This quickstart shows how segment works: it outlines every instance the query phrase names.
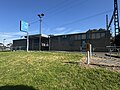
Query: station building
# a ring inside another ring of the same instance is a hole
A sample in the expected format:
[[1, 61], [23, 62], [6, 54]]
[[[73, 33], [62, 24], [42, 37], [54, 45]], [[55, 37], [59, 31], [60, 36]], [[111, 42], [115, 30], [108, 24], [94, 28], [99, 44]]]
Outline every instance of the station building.
[[[39, 50], [39, 44], [40, 46], [39, 42], [40, 34], [35, 34], [37, 35], [30, 35], [29, 38], [29, 50]], [[26, 50], [27, 46], [27, 38], [25, 35], [25, 39], [23, 39], [13, 40], [13, 50]], [[41, 50], [49, 50], [49, 39], [47, 35], [41, 35], [41, 42], [42, 42], [41, 46]]]
[[[56, 35], [42, 36], [41, 40], [42, 44], [41, 45], [42, 49], [40, 50], [44, 50], [59, 51], [85, 51], [86, 49], [86, 43], [90, 43], [91, 44], [94, 51], [107, 51], [107, 50], [106, 46], [110, 46], [110, 38], [111, 36], [110, 31], [108, 31], [104, 29], [100, 29], [98, 30], [95, 29], [91, 30], [86, 31], [88, 32], [82, 33], [70, 34], [60, 35]], [[30, 35], [29, 38], [29, 50], [39, 50], [39, 39], [40, 35], [39, 34], [37, 35]], [[13, 46], [15, 50], [15, 48], [18, 49], [24, 49], [24, 50], [26, 49], [26, 45], [27, 41], [26, 39], [21, 39], [17, 40], [13, 40]]]

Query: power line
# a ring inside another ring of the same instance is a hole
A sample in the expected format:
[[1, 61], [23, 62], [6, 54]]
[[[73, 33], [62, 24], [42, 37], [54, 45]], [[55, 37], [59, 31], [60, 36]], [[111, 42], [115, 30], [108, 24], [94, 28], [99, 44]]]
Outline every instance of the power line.
[[[70, 10], [72, 8], [72, 9], [83, 4], [90, 0], [83, 0], [78, 2], [74, 2], [72, 1], [72, 2], [69, 2], [65, 4], [64, 6], [63, 5], [61, 5], [61, 8], [57, 8], [52, 11], [52, 12], [50, 12], [50, 14], [49, 14], [50, 16], [55, 16], [56, 14], [60, 14], [67, 11], [66, 10]], [[71, 3], [72, 3], [72, 4]], [[66, 5], [67, 4], [67, 5]], [[69, 4], [70, 4], [70, 5]], [[64, 7], [64, 8], [63, 8]], [[54, 12], [55, 11], [55, 12]]]
[[45, 12], [49, 12], [53, 10], [53, 8], [54, 10], [56, 6], [57, 7], [62, 6], [60, 5], [64, 3], [67, 2], [63, 0], [63, 1], [59, 3], [56, 5], [55, 5], [52, 7], [44, 11]]
[[[47, 13], [55, 9], [55, 7], [62, 6], [60, 5], [64, 3], [65, 5], [66, 1], [62, 0], [64, 1], [61, 2], [56, 5], [55, 5], [52, 7], [44, 11], [44, 13]], [[31, 23], [30, 21], [30, 25], [33, 24], [37, 23], [39, 20], [33, 20]]]
[[32, 24], [34, 24], [40, 21], [41, 20], [36, 20], [32, 22], [30, 22], [30, 26]]
[[[58, 14], [62, 13], [66, 11], [66, 10], [64, 9], [69, 9], [75, 6], [78, 6], [79, 3], [79, 5], [84, 3], [90, 0], [83, 0], [80, 2], [75, 2], [75, 3], [72, 1], [68, 1], [70, 2], [63, 1], [59, 3], [59, 8], [58, 6], [58, 5], [53, 6], [51, 9], [45, 10], [45, 12], [49, 12], [50, 14], [49, 13], [50, 16], [54, 16], [54, 15]], [[36, 20], [32, 22], [29, 24], [34, 24], [38, 22], [40, 20]], [[66, 8], [59, 9], [60, 7], [64, 7]], [[57, 11], [53, 13], [54, 12], [50, 13], [50, 11]], [[74, 6], [73, 4], [69, 6], [69, 4], [72, 4], [70, 3], [74, 3]], [[57, 6], [58, 8], [53, 8]], [[62, 4], [62, 5], [61, 6], [61, 4]], [[64, 5], [65, 5], [66, 6], [64, 6]], [[67, 5], [67, 8], [66, 7]], [[52, 14], [53, 14], [53, 15], [52, 15]]]
[[43, 21], [44, 25], [49, 28], [49, 25], [46, 23], [44, 22], [46, 21]]
[[65, 27], [69, 25], [73, 24], [86, 20], [96, 17], [101, 15], [106, 14], [113, 11], [112, 9], [110, 10], [109, 10], [99, 13], [93, 15], [80, 19], [75, 20], [71, 22], [67, 23], [54, 27], [50, 28], [54, 30], [56, 28], [61, 27]]
[[106, 11], [92, 15], [81, 19], [78, 19], [68, 23], [60, 25], [61, 26], [56, 26], [58, 27], [69, 26], [67, 25], [75, 24], [75, 23], [83, 21], [89, 19], [93, 18], [97, 16], [103, 15], [103, 14], [111, 12], [113, 10], [110, 10]]
[[[88, 19], [96, 17], [96, 16], [99, 16], [106, 13], [111, 12], [112, 10], [104, 11], [104, 12], [98, 13], [81, 19], [77, 19], [77, 20], [75, 20], [68, 23], [66, 23], [56, 27], [62, 27], [62, 26], [67, 26], [72, 24], [74, 24], [78, 22], [80, 22]], [[32, 22], [30, 24], [34, 24], [37, 23], [39, 20], [36, 20], [36, 21]], [[46, 10], [46, 12], [50, 12], [50, 11], [53, 11], [51, 9]], [[63, 8], [59, 10], [64, 10], [63, 12], [65, 11], [66, 8]], [[86, 0], [80, 3], [82, 4], [86, 2]], [[70, 9], [72, 7], [75, 5], [69, 6]], [[57, 8], [56, 9], [53, 9], [53, 10], [57, 10], [58, 13], [60, 13], [60, 12], [58, 12]], [[61, 4], [66, 1], [61, 2]], [[46, 25], [47, 27], [49, 27], [49, 25]], [[67, 3], [70, 3], [70, 2], [65, 3], [67, 4]], [[88, 2], [89, 0], [87, 0]], [[44, 23], [44, 24], [46, 24]], [[65, 4], [64, 4], [65, 5]], [[63, 5], [62, 5], [63, 6]], [[52, 7], [53, 8], [53, 7]], [[119, 9], [120, 10], [120, 9]], [[55, 13], [55, 12], [54, 12]], [[56, 15], [56, 14], [55, 14]]]
[[[108, 10], [106, 11], [92, 15], [84, 18], [75, 20], [71, 22], [63, 24], [59, 26], [55, 26], [58, 27], [63, 27], [73, 24], [86, 20], [99, 16], [107, 13], [112, 12], [112, 10]], [[40, 20], [36, 20], [36, 21], [30, 23], [30, 24], [34, 24], [38, 22]], [[44, 25], [46, 25], [49, 29], [49, 25], [44, 22], [43, 21]], [[120, 10], [120, 9], [119, 8], [119, 10]]]
[[70, 1], [64, 1], [59, 3], [61, 4], [58, 4], [54, 7], [52, 9], [48, 9], [50, 10], [45, 13], [52, 13], [57, 11], [65, 7], [65, 9], [67, 5], [68, 6], [72, 3], [74, 2], [72, 1], [68, 0]]

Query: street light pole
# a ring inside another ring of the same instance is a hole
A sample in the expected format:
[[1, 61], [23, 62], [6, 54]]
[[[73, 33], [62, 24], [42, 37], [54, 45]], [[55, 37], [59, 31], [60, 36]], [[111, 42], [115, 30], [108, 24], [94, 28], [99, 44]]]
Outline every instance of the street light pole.
[[38, 14], [38, 16], [40, 19], [40, 31], [39, 44], [39, 51], [41, 51], [42, 41], [42, 17], [44, 16], [43, 12], [42, 14]]
[[5, 48], [5, 40], [7, 39], [3, 39], [3, 51]]
[[5, 47], [4, 43], [5, 45], [5, 40], [7, 39], [3, 39], [3, 44]]
[[51, 43], [50, 38], [51, 40], [51, 35], [49, 35], [49, 50], [49, 52], [51, 48], [50, 47], [51, 47]]

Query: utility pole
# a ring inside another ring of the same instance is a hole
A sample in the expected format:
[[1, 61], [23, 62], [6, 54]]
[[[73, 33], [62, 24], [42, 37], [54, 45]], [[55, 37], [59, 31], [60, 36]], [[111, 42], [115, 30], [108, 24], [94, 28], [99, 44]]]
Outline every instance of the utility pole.
[[40, 19], [40, 31], [39, 44], [39, 51], [41, 51], [42, 46], [41, 48], [42, 44], [42, 17], [44, 16], [43, 12], [42, 14], [38, 14], [38, 16]]
[[106, 15], [106, 30], [108, 30], [108, 15]]
[[114, 20], [114, 26], [115, 40], [115, 44], [117, 44], [120, 39], [120, 38], [117, 37], [120, 36], [120, 30], [119, 21], [119, 17], [118, 13], [119, 15], [118, 10], [119, 10], [118, 7], [118, 0], [114, 0], [114, 9], [113, 14], [110, 21], [108, 26], [107, 29], [108, 30], [110, 30], [111, 25]]
[[118, 5], [117, 0], [114, 0], [114, 23], [115, 33], [115, 37], [119, 34], [120, 34], [119, 21], [118, 9]]

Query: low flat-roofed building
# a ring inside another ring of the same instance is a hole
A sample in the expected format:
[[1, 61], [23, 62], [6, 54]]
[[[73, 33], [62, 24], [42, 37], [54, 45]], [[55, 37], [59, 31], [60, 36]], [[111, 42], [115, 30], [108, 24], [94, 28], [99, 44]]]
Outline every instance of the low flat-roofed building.
[[56, 51], [85, 51], [86, 49], [86, 43], [90, 43], [96, 52], [97, 51], [107, 51], [106, 46], [109, 46], [110, 44], [110, 35], [111, 37], [110, 31], [106, 31], [105, 29], [98, 29], [100, 30], [93, 29], [95, 30], [90, 30], [85, 33], [69, 34], [63, 35], [51, 36], [50, 39], [50, 49]]
[[[111, 36], [110, 31], [108, 31], [104, 29], [100, 29], [98, 30], [94, 29], [92, 30], [88, 30], [87, 32], [83, 33], [70, 34], [62, 35], [52, 35], [46, 36], [48, 35], [42, 35], [41, 42], [42, 42], [41, 46], [41, 50], [45, 50], [58, 51], [86, 51], [86, 43], [90, 43], [91, 44], [94, 51], [108, 51], [108, 48], [107, 50], [106, 46], [110, 46], [110, 38]], [[38, 35], [30, 35], [29, 38], [29, 50], [39, 50], [39, 42], [40, 34], [36, 34]], [[13, 48], [19, 50], [17, 49], [21, 50], [20, 49], [26, 50], [26, 47], [27, 39], [21, 39], [17, 40], [13, 40]], [[25, 38], [27, 38], [26, 36]]]
[[[37, 35], [30, 35], [29, 38], [29, 50], [39, 50], [39, 47], [40, 43], [39, 42], [40, 38], [40, 34], [35, 34]], [[25, 35], [25, 39], [23, 39], [13, 40], [13, 50], [26, 50], [27, 46], [27, 38]], [[49, 44], [48, 46], [49, 41], [47, 40], [49, 40], [47, 35], [42, 35], [41, 38], [41, 43], [42, 41], [41, 46], [41, 50], [48, 50], [49, 48]]]

